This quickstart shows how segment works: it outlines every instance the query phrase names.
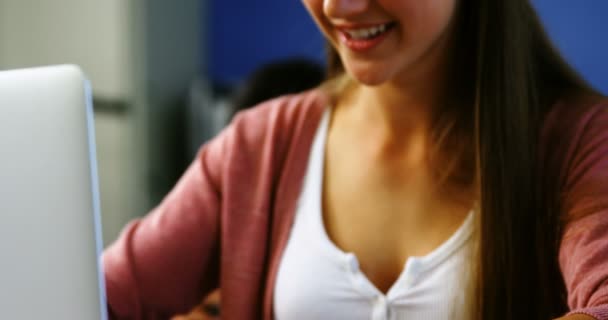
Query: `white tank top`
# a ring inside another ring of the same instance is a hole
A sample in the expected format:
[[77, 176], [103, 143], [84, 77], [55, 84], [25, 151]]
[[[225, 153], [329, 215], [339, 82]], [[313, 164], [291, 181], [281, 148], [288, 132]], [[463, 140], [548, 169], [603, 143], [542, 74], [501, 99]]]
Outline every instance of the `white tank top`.
[[356, 256], [352, 253], [342, 251], [329, 238], [323, 225], [321, 196], [325, 143], [331, 111], [328, 107], [317, 130], [309, 157], [308, 166], [289, 239], [281, 260], [274, 289], [273, 306], [276, 320], [300, 320], [322, 319], [343, 320], [450, 319], [465, 319], [465, 263], [469, 258], [472, 229], [472, 213], [470, 213], [461, 227], [445, 242], [426, 256], [408, 258], [401, 274], [386, 294], [379, 291], [360, 270]]

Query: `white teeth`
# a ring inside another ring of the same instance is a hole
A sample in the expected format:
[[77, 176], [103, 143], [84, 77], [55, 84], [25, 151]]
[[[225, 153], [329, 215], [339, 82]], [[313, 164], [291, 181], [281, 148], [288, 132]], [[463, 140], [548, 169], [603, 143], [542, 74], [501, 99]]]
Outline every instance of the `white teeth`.
[[369, 28], [363, 29], [350, 30], [346, 31], [349, 35], [352, 38], [358, 40], [364, 39], [368, 39], [376, 36], [386, 31], [388, 26], [387, 24], [383, 24], [385, 25], [381, 25]]

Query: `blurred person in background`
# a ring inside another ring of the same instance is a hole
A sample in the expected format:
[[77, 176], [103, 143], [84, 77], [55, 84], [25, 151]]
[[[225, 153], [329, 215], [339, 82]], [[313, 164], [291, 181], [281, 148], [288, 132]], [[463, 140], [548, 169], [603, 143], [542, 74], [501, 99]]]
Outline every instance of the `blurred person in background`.
[[[237, 113], [265, 101], [284, 95], [297, 93], [314, 88], [321, 84], [325, 77], [325, 72], [322, 66], [315, 62], [304, 58], [291, 58], [266, 64], [255, 71], [237, 88], [231, 100], [231, 112], [233, 116]], [[217, 289], [204, 298], [201, 304], [192, 310], [189, 314], [181, 316], [174, 317], [173, 320], [209, 320], [220, 319], [220, 315], [221, 309], [220, 305], [221, 299], [220, 290]]]
[[232, 104], [233, 115], [241, 111], [254, 106], [260, 103], [283, 95], [297, 93], [319, 86], [325, 79], [325, 69], [318, 63], [305, 58], [290, 58], [269, 63], [262, 66], [251, 74], [236, 90], [232, 99]]
[[330, 44], [328, 73], [332, 78], [317, 89], [276, 99], [238, 114], [223, 132], [202, 147], [198, 156], [167, 198], [149, 215], [128, 225], [118, 240], [104, 253], [109, 309], [114, 319], [158, 319], [191, 309], [207, 293], [221, 285], [223, 319], [553, 319], [608, 319], [608, 101], [579, 78], [552, 46], [528, 0], [490, 1], [476, 0], [302, 0]]

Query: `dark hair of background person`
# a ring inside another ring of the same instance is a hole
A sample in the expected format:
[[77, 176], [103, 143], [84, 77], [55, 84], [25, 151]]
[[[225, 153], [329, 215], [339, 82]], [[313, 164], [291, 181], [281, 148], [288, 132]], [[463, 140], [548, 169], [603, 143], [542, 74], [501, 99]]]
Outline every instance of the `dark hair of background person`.
[[[544, 173], [542, 154], [539, 140], [544, 118], [558, 99], [600, 96], [569, 66], [552, 45], [535, 11], [528, 0], [489, 1], [485, 0], [461, 0], [458, 5], [453, 27], [450, 51], [446, 103], [435, 122], [434, 134], [441, 149], [447, 149], [456, 161], [448, 175], [450, 180], [463, 183], [475, 183], [480, 214], [476, 215], [476, 242], [478, 246], [472, 266], [473, 275], [469, 294], [473, 304], [473, 318], [499, 320], [526, 319], [552, 319], [563, 315], [567, 310], [565, 285], [559, 269], [558, 252], [565, 217], [560, 216], [558, 172]], [[328, 45], [328, 75], [335, 78], [345, 73], [337, 52]]]
[[232, 101], [232, 114], [260, 103], [282, 95], [301, 92], [318, 86], [325, 78], [325, 68], [318, 63], [306, 58], [292, 58], [274, 62], [264, 65], [252, 73], [237, 90]]

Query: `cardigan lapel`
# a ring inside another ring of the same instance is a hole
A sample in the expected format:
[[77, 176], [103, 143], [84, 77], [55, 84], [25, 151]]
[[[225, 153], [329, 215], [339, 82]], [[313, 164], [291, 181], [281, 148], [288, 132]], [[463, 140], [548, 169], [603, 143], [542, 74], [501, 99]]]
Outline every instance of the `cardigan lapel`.
[[272, 219], [269, 257], [264, 289], [263, 306], [263, 320], [273, 320], [273, 296], [276, 278], [280, 261], [289, 236], [294, 219], [296, 206], [301, 190], [304, 177], [308, 163], [308, 158], [316, 130], [320, 122], [324, 110], [326, 106], [325, 99], [320, 98], [319, 95], [314, 95], [314, 100], [311, 106], [300, 115], [301, 119], [297, 121], [294, 135], [290, 142], [284, 166], [280, 174], [274, 198], [276, 199], [272, 214]]

